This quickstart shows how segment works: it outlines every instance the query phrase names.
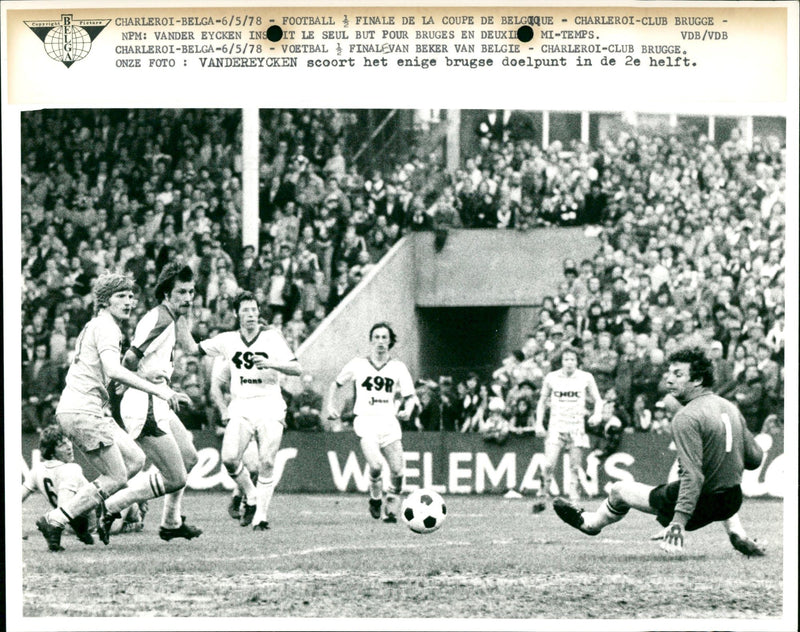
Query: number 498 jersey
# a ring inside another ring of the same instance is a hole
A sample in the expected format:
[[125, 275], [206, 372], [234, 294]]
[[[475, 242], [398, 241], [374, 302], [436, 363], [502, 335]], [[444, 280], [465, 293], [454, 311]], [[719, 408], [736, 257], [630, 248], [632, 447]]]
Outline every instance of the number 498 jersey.
[[356, 416], [396, 416], [396, 411], [395, 397], [398, 393], [401, 399], [415, 394], [413, 381], [407, 368], [403, 362], [392, 359], [379, 368], [373, 365], [369, 358], [358, 357], [348, 362], [336, 378], [336, 383], [341, 386], [353, 379], [355, 386], [355, 402], [353, 411]]
[[199, 343], [201, 350], [209, 356], [222, 355], [229, 364], [231, 375], [231, 383], [230, 390], [232, 399], [242, 399], [258, 397], [273, 397], [283, 402], [280, 389], [278, 372], [273, 370], [260, 370], [255, 367], [255, 358], [259, 356], [282, 363], [289, 362], [295, 359], [295, 355], [278, 329], [261, 329], [251, 341], [246, 341], [239, 331], [224, 332]]

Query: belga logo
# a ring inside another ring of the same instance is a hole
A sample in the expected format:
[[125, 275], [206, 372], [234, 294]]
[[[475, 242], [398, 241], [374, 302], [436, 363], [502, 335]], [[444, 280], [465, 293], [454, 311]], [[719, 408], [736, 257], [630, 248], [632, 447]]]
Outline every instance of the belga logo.
[[110, 23], [110, 19], [74, 20], [72, 14], [61, 14], [61, 21], [51, 20], [25, 21], [26, 25], [37, 35], [44, 45], [45, 51], [51, 59], [61, 62], [68, 68], [74, 63], [83, 59], [89, 54], [93, 41], [106, 26]]

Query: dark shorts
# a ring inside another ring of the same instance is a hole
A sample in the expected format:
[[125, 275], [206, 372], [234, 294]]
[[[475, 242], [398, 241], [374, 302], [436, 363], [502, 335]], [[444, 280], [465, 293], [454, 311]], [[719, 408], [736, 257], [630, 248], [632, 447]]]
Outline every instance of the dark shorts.
[[139, 435], [139, 438], [147, 436], [158, 437], [166, 435], [167, 433], [159, 428], [154, 415], [153, 404], [153, 395], [148, 395], [148, 408], [145, 422]]
[[[711, 523], [728, 519], [738, 511], [742, 503], [742, 492], [739, 485], [712, 493], [700, 495], [693, 513], [686, 525], [686, 531], [697, 530]], [[650, 506], [657, 511], [657, 521], [663, 526], [668, 526], [672, 521], [679, 493], [680, 481], [676, 481], [658, 486], [650, 492], [649, 499]]]

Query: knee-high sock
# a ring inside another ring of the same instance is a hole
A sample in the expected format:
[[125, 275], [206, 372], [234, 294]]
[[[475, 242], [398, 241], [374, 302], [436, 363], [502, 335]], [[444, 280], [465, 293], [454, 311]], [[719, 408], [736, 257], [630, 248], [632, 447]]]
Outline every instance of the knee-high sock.
[[608, 497], [595, 512], [586, 512], [583, 514], [584, 526], [588, 528], [602, 528], [608, 525], [622, 520], [628, 513], [630, 507], [619, 508], [614, 506]]
[[165, 495], [164, 507], [162, 514], [162, 526], [168, 528], [175, 528], [180, 527], [182, 523], [181, 512], [181, 503], [185, 487]]
[[266, 478], [259, 476], [256, 487], [256, 511], [253, 520], [253, 524], [256, 525], [262, 522], [266, 521], [268, 509], [274, 492], [275, 482], [272, 476]]
[[399, 495], [401, 491], [403, 482], [403, 475], [392, 475], [390, 479], [390, 483], [387, 490], [386, 501], [386, 514], [396, 514], [399, 510]]
[[370, 483], [369, 492], [370, 498], [375, 499], [381, 499], [383, 494], [383, 488], [382, 473], [379, 471], [376, 476], [371, 470], [370, 472]]
[[157, 470], [141, 471], [128, 481], [127, 485], [106, 500], [106, 508], [109, 513], [120, 512], [134, 503], [152, 499], [164, 495], [165, 491], [165, 483], [162, 474]]
[[239, 467], [233, 478], [242, 494], [245, 498], [248, 505], [256, 504], [256, 488], [252, 481], [249, 471], [244, 466], [241, 462]]

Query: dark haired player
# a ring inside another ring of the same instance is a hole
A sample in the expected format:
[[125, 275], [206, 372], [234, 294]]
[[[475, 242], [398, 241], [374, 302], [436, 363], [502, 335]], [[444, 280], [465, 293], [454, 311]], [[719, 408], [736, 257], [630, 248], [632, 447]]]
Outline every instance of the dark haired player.
[[101, 505], [105, 498], [124, 487], [128, 479], [141, 469], [144, 463], [142, 451], [105, 411], [109, 402], [108, 385], [112, 379], [157, 398], [167, 408], [177, 408], [182, 402], [189, 403], [188, 396], [174, 392], [166, 383], [152, 383], [122, 366], [120, 362], [122, 333], [120, 327], [130, 316], [134, 301], [132, 280], [120, 274], [106, 274], [96, 279], [93, 291], [96, 314], [86, 325], [77, 339], [75, 357], [68, 370], [65, 385], [56, 412], [56, 418], [60, 426], [100, 474], [95, 480], [80, 487], [74, 495], [37, 521], [36, 525], [45, 538], [51, 551], [63, 551], [60, 541], [65, 525], [69, 523], [78, 531], [82, 528], [74, 523], [74, 518]]
[[[77, 493], [79, 489], [88, 483], [79, 464], [75, 462], [72, 442], [56, 423], [42, 429], [39, 444], [41, 460], [34, 463], [26, 475], [21, 489], [23, 502], [34, 493], [39, 492], [47, 499], [53, 508], [57, 508], [59, 504], [64, 504]], [[117, 532], [141, 531], [146, 508], [135, 504], [127, 510], [119, 521], [114, 524], [113, 529]], [[93, 528], [94, 513], [90, 511], [74, 518], [78, 528], [75, 533], [79, 540], [88, 545], [95, 543], [90, 532]]]
[[[230, 380], [231, 401], [228, 406], [229, 419], [222, 442], [221, 455], [227, 471], [237, 484], [245, 498], [245, 504], [240, 517], [241, 526], [252, 526], [255, 531], [268, 530], [267, 512], [275, 489], [274, 466], [285, 427], [286, 405], [280, 390], [280, 374], [298, 376], [302, 368], [278, 327], [261, 327], [258, 302], [251, 292], [245, 291], [238, 294], [232, 303], [239, 325], [238, 330], [221, 333], [198, 344], [194, 344], [190, 334], [181, 327], [181, 341], [186, 338], [185, 345], [192, 350], [196, 349], [210, 356], [223, 356], [226, 365], [222, 378]], [[243, 453], [254, 436], [257, 444], [259, 466], [257, 484], [253, 485], [249, 472], [243, 463]]]
[[[763, 456], [762, 450], [747, 429], [741, 414], [733, 404], [709, 390], [713, 383], [713, 365], [701, 349], [678, 350], [667, 359], [669, 367], [666, 384], [669, 391], [684, 407], [676, 413], [671, 424], [673, 438], [678, 452], [679, 480], [654, 487], [633, 481], [618, 481], [612, 485], [610, 495], [595, 512], [586, 512], [563, 499], [554, 501], [554, 509], [561, 519], [588, 535], [597, 535], [606, 526], [623, 519], [631, 508], [656, 515], [659, 523], [665, 527], [660, 547], [670, 553], [681, 553], [684, 545], [684, 531], [696, 530], [716, 521], [726, 521], [735, 516], [742, 502], [741, 480], [743, 469], [758, 469]], [[731, 542], [736, 549], [747, 555], [764, 554], [754, 543], [740, 536], [731, 537]]]
[[594, 412], [589, 423], [595, 423], [600, 420], [603, 407], [603, 402], [593, 376], [588, 372], [578, 369], [578, 352], [571, 348], [566, 348], [560, 353], [561, 368], [547, 374], [544, 379], [536, 411], [536, 431], [538, 436], [545, 434], [543, 420], [546, 407], [549, 403], [550, 411], [549, 424], [546, 432], [545, 447], [545, 461], [539, 497], [533, 507], [535, 512], [543, 510], [550, 491], [550, 484], [556, 463], [564, 448], [569, 450], [571, 471], [569, 495], [573, 501], [579, 500], [579, 469], [583, 459], [583, 450], [589, 447], [589, 441], [585, 426], [587, 406], [587, 394], [594, 402]]
[[[140, 391], [129, 389], [124, 392], [120, 405], [120, 414], [124, 427], [141, 447], [157, 469], [137, 475], [121, 490], [105, 502], [105, 513], [98, 522], [98, 534], [104, 543], [108, 542], [109, 526], [121, 511], [134, 503], [165, 496], [161, 525], [159, 533], [160, 538], [167, 541], [176, 538], [192, 539], [202, 534], [202, 530], [186, 523], [181, 513], [181, 503], [188, 473], [197, 461], [197, 453], [190, 435], [174, 412], [162, 402]], [[194, 295], [194, 280], [191, 268], [172, 262], [165, 265], [158, 277], [155, 294], [160, 303], [145, 314], [137, 324], [131, 346], [125, 354], [123, 364], [152, 383], [167, 384], [173, 373], [173, 356], [176, 343], [176, 321], [189, 312]]]
[[412, 413], [415, 402], [415, 388], [409, 372], [404, 363], [390, 357], [389, 352], [396, 344], [396, 335], [388, 323], [380, 322], [372, 326], [369, 334], [370, 352], [368, 357], [356, 357], [346, 364], [330, 387], [328, 397], [328, 418], [337, 419], [342, 414], [336, 397], [341, 388], [351, 381], [355, 384], [354, 430], [360, 439], [362, 451], [368, 463], [370, 472], [369, 509], [371, 516], [376, 519], [380, 519], [383, 502], [383, 456], [388, 464], [391, 478], [387, 489], [384, 518], [384, 522], [396, 522], [399, 509], [399, 497], [403, 482], [403, 456], [401, 427], [398, 418], [405, 421]]

